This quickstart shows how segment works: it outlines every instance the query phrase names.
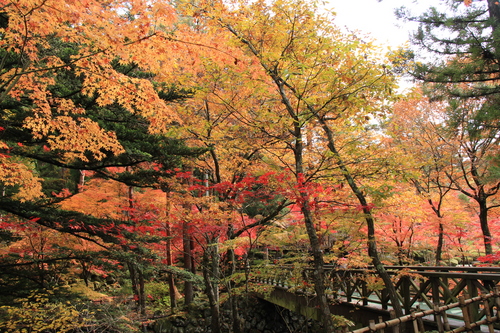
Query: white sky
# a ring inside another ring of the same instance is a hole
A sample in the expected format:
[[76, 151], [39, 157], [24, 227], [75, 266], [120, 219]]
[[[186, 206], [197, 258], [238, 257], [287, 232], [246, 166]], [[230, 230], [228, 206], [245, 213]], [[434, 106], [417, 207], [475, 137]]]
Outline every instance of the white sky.
[[374, 0], [327, 0], [327, 7], [333, 8], [337, 15], [334, 22], [339, 26], [345, 26], [351, 30], [359, 30], [370, 35], [382, 43], [386, 43], [393, 47], [397, 47], [408, 41], [409, 31], [415, 30], [415, 26], [410, 26], [397, 19], [394, 14], [394, 9], [404, 6], [416, 10], [416, 12], [422, 12], [439, 1], [433, 0], [421, 0], [417, 1], [409, 0], [384, 0], [380, 1]]

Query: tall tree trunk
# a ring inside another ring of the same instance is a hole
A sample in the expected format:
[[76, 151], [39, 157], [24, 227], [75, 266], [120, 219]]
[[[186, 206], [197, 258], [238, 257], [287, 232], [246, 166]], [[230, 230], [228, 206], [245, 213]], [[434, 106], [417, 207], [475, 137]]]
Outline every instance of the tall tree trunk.
[[142, 270], [135, 264], [131, 262], [127, 263], [129, 271], [132, 289], [134, 295], [134, 299], [137, 306], [137, 311], [142, 315], [146, 315], [146, 304], [144, 286], [144, 278]]
[[441, 266], [443, 248], [444, 242], [444, 227], [443, 223], [439, 222], [438, 231], [438, 241], [436, 249], [435, 265], [437, 266]]
[[[208, 245], [204, 252], [203, 257], [203, 263], [202, 267], [205, 286], [205, 290], [208, 298], [211, 312], [211, 328], [212, 332], [220, 332], [220, 312], [218, 296], [218, 286], [217, 282], [218, 278], [218, 254], [216, 250], [216, 245], [217, 244], [213, 243]], [[217, 270], [212, 269], [217, 261]]]
[[[232, 328], [232, 333], [243, 333], [239, 312], [237, 295], [236, 297], [232, 290], [234, 283], [229, 279], [227, 286], [229, 297], [229, 302], [231, 310]], [[236, 256], [233, 249], [229, 249], [227, 252], [227, 258], [229, 266], [229, 272], [228, 276], [231, 276], [236, 273]], [[234, 227], [230, 224], [227, 231], [227, 239], [235, 239]]]
[[496, 40], [497, 42], [498, 40], [498, 36], [495, 36], [495, 30], [499, 29], [500, 23], [500, 5], [498, 1], [496, 0], [488, 0], [488, 8], [490, 19], [492, 20], [491, 25], [494, 31], [492, 35]]
[[85, 170], [79, 170], [79, 178], [78, 183], [76, 186], [76, 193], [78, 193], [82, 192], [83, 188], [85, 184], [85, 177], [86, 173]]
[[[191, 241], [189, 233], [189, 226], [188, 222], [184, 221], [183, 224], [183, 253], [184, 269], [189, 272], [193, 271], [192, 270], [191, 246]], [[190, 279], [186, 279], [184, 283], [184, 293], [185, 305], [189, 305], [193, 301], [194, 295], [193, 284]]]
[[127, 265], [129, 272], [130, 279], [131, 283], [132, 291], [134, 295], [134, 300], [136, 304], [138, 312], [140, 312], [141, 308], [140, 303], [140, 296], [139, 283], [138, 276], [135, 264], [131, 262], [128, 262]]
[[[143, 272], [141, 268], [135, 263], [129, 261], [128, 265], [131, 279], [132, 287], [138, 308], [138, 312], [145, 315], [145, 305], [146, 303], [144, 289], [144, 281]], [[134, 221], [134, 208], [135, 210], [134, 202], [134, 190], [133, 186], [128, 186], [128, 191], [127, 195], [129, 210], [127, 213], [128, 218], [130, 221]], [[130, 167], [127, 167], [127, 171], [130, 171]]]
[[217, 237], [215, 240], [215, 244], [213, 245], [212, 254], [212, 262], [211, 260], [212, 266], [213, 282], [212, 282], [215, 300], [218, 305], [220, 299], [219, 290], [220, 268], [220, 259], [219, 248], [217, 244], [219, 239]]
[[[321, 321], [324, 333], [329, 333], [334, 331], [333, 323], [329, 305], [325, 292], [325, 284], [324, 261], [319, 239], [316, 229], [309, 201], [310, 200], [308, 194], [301, 191], [300, 194], [301, 208], [308, 237], [313, 256], [313, 277], [314, 287], [321, 315]], [[294, 149], [295, 165], [295, 169], [298, 185], [303, 181], [300, 179], [304, 177], [303, 154], [304, 150], [302, 129], [298, 119], [296, 119], [294, 131], [295, 143]]]
[[331, 314], [327, 297], [325, 291], [325, 284], [324, 261], [319, 241], [309, 205], [307, 203], [308, 198], [305, 196], [301, 210], [304, 216], [304, 220], [313, 256], [313, 274], [314, 288], [319, 305], [319, 309], [321, 313], [321, 320], [324, 332], [333, 332], [334, 329]]
[[[255, 55], [259, 60], [261, 65], [274, 82], [281, 98], [281, 102], [293, 123], [293, 128], [291, 131], [294, 141], [292, 148], [295, 159], [295, 173], [298, 181], [304, 174], [303, 157], [304, 149], [303, 145], [304, 139], [302, 131], [303, 122], [301, 116], [300, 110], [296, 108], [296, 104], [291, 101], [287, 94], [286, 89], [290, 89], [293, 95], [297, 96], [296, 91], [286, 84], [286, 80], [281, 77], [276, 67], [262, 61], [262, 55], [254, 45], [231, 26], [227, 24], [226, 28], [237, 37], [248, 47], [249, 51]], [[329, 333], [334, 331], [332, 318], [325, 293], [324, 282], [324, 270], [323, 266], [324, 262], [310, 207], [308, 203], [308, 196], [302, 192], [300, 195], [303, 202], [301, 209], [304, 216], [304, 221], [313, 254], [314, 267], [313, 274], [316, 295], [321, 315], [321, 320], [324, 332]]]
[[138, 269], [138, 282], [139, 300], [139, 304], [140, 314], [144, 316], [146, 315], [146, 303], [145, 290], [145, 286], [144, 273], [142, 269]]
[[[471, 165], [470, 168], [470, 172], [472, 180], [475, 184], [475, 188], [469, 192], [462, 190], [460, 191], [463, 193], [474, 199], [478, 204], [479, 208], [479, 212], [478, 216], [480, 223], [481, 230], [482, 230], [484, 246], [486, 255], [490, 255], [493, 254], [492, 241], [492, 237], [488, 222], [488, 199], [490, 195], [487, 194], [485, 190], [485, 185], [478, 169], [478, 160], [475, 155], [471, 156], [469, 155]], [[474, 150], [471, 154], [475, 152]]]
[[443, 247], [444, 243], [444, 226], [442, 222], [443, 216], [441, 212], [441, 206], [443, 201], [444, 195], [449, 191], [449, 187], [445, 192], [440, 192], [440, 198], [436, 206], [431, 199], [428, 199], [429, 205], [430, 203], [432, 209], [439, 220], [438, 231], [438, 241], [436, 249], [435, 264], [437, 266], [441, 265]]
[[378, 252], [375, 234], [375, 221], [365, 195], [358, 186], [336, 147], [333, 132], [324, 119], [317, 117], [326, 135], [329, 149], [333, 154], [336, 160], [337, 165], [342, 173], [351, 190], [358, 200], [362, 209], [367, 227], [368, 249], [368, 253], [378, 274], [382, 279], [394, 310], [397, 317], [400, 317], [404, 315], [402, 307], [394, 285], [389, 274], [382, 263]]
[[190, 236], [190, 249], [191, 267], [191, 273], [196, 274], [196, 264], [195, 257], [193, 254], [195, 247], [195, 243], [194, 238]]
[[487, 198], [485, 195], [481, 195], [482, 190], [479, 195], [475, 198], [479, 205], [479, 219], [482, 232], [483, 236], [483, 240], [485, 249], [485, 255], [489, 255], [493, 254], [492, 241], [492, 237], [490, 229], [488, 223], [488, 215]]
[[[172, 254], [172, 237], [170, 219], [171, 206], [170, 193], [169, 189], [164, 189], [166, 196], [166, 219], [165, 223], [166, 241], [166, 246], [165, 250], [166, 254], [166, 260], [167, 266], [171, 267], [173, 265]], [[169, 294], [170, 300], [171, 312], [174, 313], [174, 309], [177, 307], [176, 290], [175, 282], [174, 277], [172, 273], [167, 273], [167, 280], [169, 288]]]

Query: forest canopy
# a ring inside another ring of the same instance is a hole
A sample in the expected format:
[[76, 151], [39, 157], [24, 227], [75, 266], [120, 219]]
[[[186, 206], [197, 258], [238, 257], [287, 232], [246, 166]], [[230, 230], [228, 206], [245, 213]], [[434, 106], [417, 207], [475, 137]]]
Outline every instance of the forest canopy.
[[[342, 30], [320, 1], [292, 0], [263, 1], [69, 0], [4, 0], [0, 7], [0, 329], [9, 333], [24, 328], [69, 332], [85, 326], [97, 331], [112, 324], [114, 332], [134, 332], [155, 313], [163, 315], [200, 303], [211, 310], [211, 331], [219, 332], [227, 314], [220, 311], [221, 304], [231, 302], [232, 333], [241, 331], [238, 304], [253, 291], [263, 292], [251, 276], [268, 274], [289, 264], [315, 271], [309, 288], [319, 296], [326, 296], [324, 264], [347, 268], [374, 266], [381, 286], [386, 289], [396, 312], [403, 313], [386, 265], [430, 265], [487, 264], [499, 262], [500, 186], [498, 107], [498, 25], [500, 9], [495, 1], [468, 2], [449, 0], [449, 12], [441, 13], [435, 7], [418, 17], [403, 9], [397, 13], [402, 19], [419, 22], [411, 49], [387, 50], [374, 41]], [[320, 297], [321, 326], [328, 332], [344, 322], [332, 316], [325, 297]], [[89, 317], [88, 301], [114, 302], [115, 312]], [[411, 57], [424, 49], [436, 53], [435, 62], [421, 63]], [[398, 86], [403, 74], [415, 78], [415, 86], [404, 91]], [[25, 321], [17, 314], [30, 312]]]

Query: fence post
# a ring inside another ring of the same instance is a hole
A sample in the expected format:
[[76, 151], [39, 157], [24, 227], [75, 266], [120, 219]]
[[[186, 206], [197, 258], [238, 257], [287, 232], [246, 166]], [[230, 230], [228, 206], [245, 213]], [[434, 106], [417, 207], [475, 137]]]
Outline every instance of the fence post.
[[496, 314], [495, 319], [496, 321], [500, 321], [500, 296], [498, 287], [494, 287], [493, 290], [493, 294], [494, 302], [496, 309]]
[[[383, 317], [381, 316], [378, 317], [379, 323], [383, 323]], [[385, 333], [385, 331], [383, 328], [378, 331], [381, 333]]]
[[[420, 332], [424, 333], [425, 331], [425, 329], [422, 317], [418, 317], [417, 320], [418, 325], [419, 329]], [[420, 305], [417, 305], [416, 307], [416, 311], [419, 312], [421, 311]]]
[[[478, 296], [478, 289], [475, 284], [473, 280], [469, 279], [468, 278], [466, 283], [467, 287], [467, 294], [463, 293], [466, 298], [473, 298], [477, 296]], [[475, 302], [469, 304], [469, 314], [471, 322], [475, 322], [479, 320], [480, 309], [479, 308], [479, 302], [475, 303]]]
[[497, 311], [496, 314], [497, 320], [500, 320], [500, 296], [498, 287], [494, 287], [493, 289], [494, 299], [494, 303], [496, 306]]
[[440, 311], [439, 310], [439, 306], [435, 304], [434, 304], [433, 308], [434, 312], [434, 317], [438, 327], [438, 331], [441, 333], [445, 332], [444, 331], [442, 319], [442, 315]]
[[362, 296], [361, 294], [363, 306], [367, 306], [368, 304], [368, 289], [366, 281], [362, 281]]
[[347, 302], [352, 302], [352, 295], [354, 289], [355, 291], [355, 287], [352, 286], [352, 282], [354, 285], [356, 282], [356, 280], [353, 275], [352, 272], [348, 272], [348, 276], [349, 275], [344, 281], [348, 281], [345, 284], [346, 288], [345, 292], [346, 294]]
[[[392, 327], [394, 328], [392, 329], [393, 333], [400, 333], [400, 325], [398, 324]], [[390, 313], [390, 318], [393, 319], [397, 318], [396, 315], [395, 311], [393, 310], [391, 310]]]
[[408, 276], [401, 276], [401, 295], [403, 299], [403, 306], [405, 310], [405, 314], [410, 314], [411, 308], [410, 301], [411, 303], [410, 286], [410, 277]]
[[464, 325], [467, 331], [469, 332], [472, 330], [471, 327], [471, 320], [468, 307], [467, 306], [465, 303], [465, 299], [464, 296], [460, 296], [458, 297], [460, 305], [463, 315]]
[[448, 318], [446, 311], [443, 311], [442, 313], [442, 317], [444, 326], [444, 330], [446, 331], [450, 331], [451, 330]]
[[411, 311], [411, 316], [413, 327], [413, 331], [414, 333], [418, 333], [419, 331], [418, 323], [416, 319], [415, 312], [415, 311], [413, 308]]
[[438, 326], [438, 330], [440, 333], [444, 332], [443, 325], [441, 319], [441, 315], [439, 311], [436, 309], [439, 309], [440, 301], [440, 295], [439, 290], [440, 278], [431, 277], [430, 280], [431, 280], [432, 294], [433, 305], [434, 315], [434, 319]]
[[487, 322], [489, 333], [494, 333], [493, 320], [492, 320], [490, 304], [488, 298], [487, 299], [484, 293], [481, 293], [481, 298], [482, 296], [483, 302], [484, 310]]

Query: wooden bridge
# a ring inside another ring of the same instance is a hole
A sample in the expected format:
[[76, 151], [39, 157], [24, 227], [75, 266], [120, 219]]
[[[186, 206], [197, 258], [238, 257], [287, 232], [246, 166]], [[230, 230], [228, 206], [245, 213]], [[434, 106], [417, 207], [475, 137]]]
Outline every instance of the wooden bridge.
[[[500, 267], [390, 266], [386, 266], [394, 281], [399, 299], [407, 316], [400, 318], [391, 317], [392, 305], [380, 279], [372, 267], [364, 269], [343, 269], [332, 266], [325, 266], [326, 285], [331, 303], [330, 307], [332, 314], [341, 315], [357, 323], [361, 323], [367, 327], [353, 331], [357, 333], [380, 330], [399, 326], [405, 322], [410, 322], [409, 327], [416, 332], [422, 332], [426, 329], [442, 332], [454, 332], [471, 331], [500, 332], [500, 296], [498, 290], [500, 279]], [[259, 283], [271, 284], [275, 287], [273, 291], [263, 297], [271, 302], [314, 319], [319, 318], [312, 286], [312, 269], [300, 269], [300, 275], [297, 279], [298, 269], [290, 266], [281, 266], [278, 270], [276, 267], [256, 276], [255, 281]]]

